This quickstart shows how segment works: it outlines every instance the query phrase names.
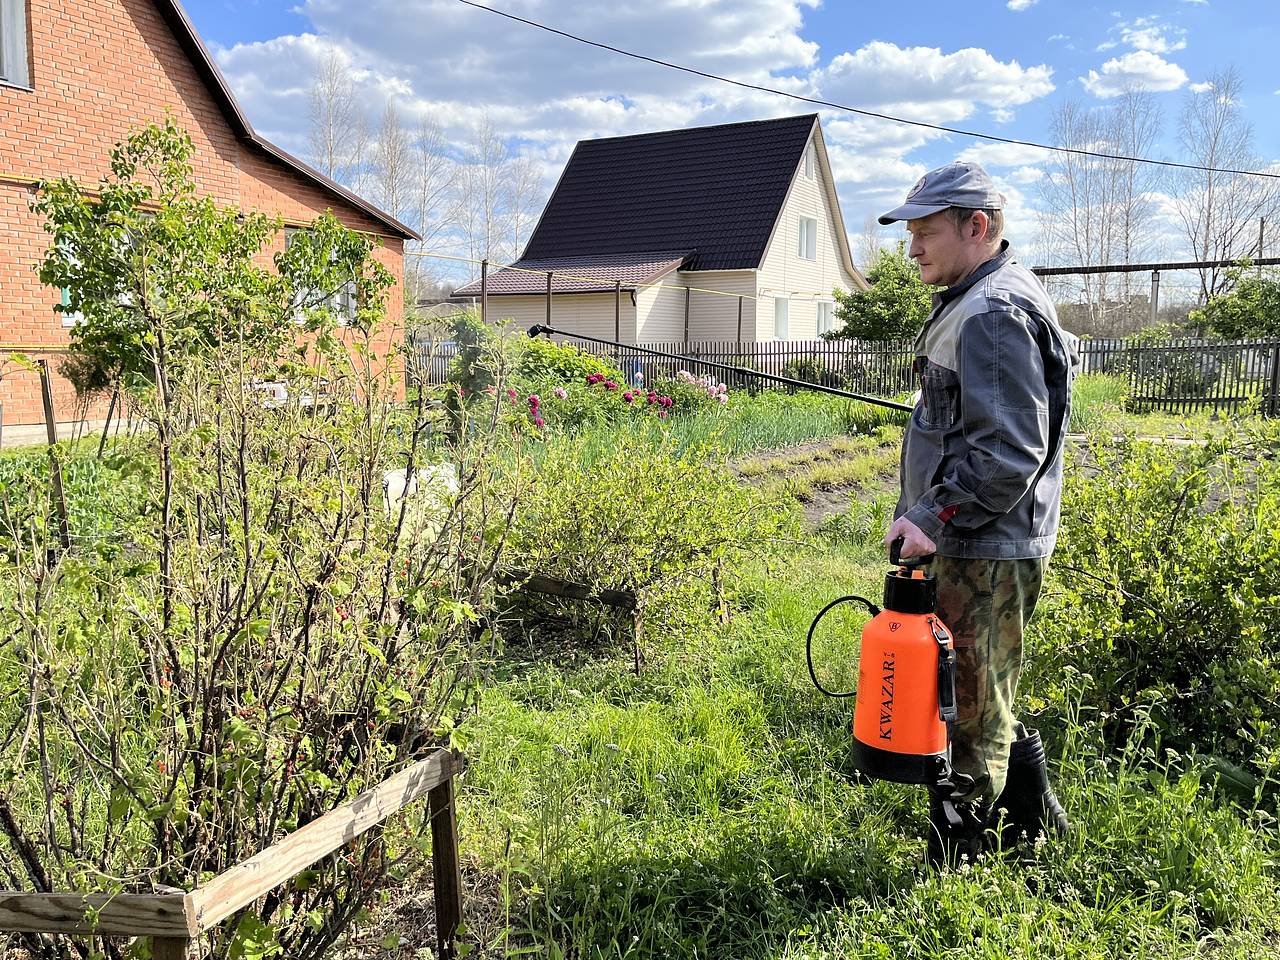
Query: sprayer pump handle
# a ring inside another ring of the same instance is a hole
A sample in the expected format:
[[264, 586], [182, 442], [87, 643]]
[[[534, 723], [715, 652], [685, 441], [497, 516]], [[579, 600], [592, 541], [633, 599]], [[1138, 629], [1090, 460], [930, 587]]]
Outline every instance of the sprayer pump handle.
[[912, 568], [924, 566], [930, 563], [934, 558], [935, 554], [926, 554], [902, 559], [900, 551], [904, 543], [904, 537], [899, 537], [891, 541], [889, 550], [890, 562], [896, 566]]

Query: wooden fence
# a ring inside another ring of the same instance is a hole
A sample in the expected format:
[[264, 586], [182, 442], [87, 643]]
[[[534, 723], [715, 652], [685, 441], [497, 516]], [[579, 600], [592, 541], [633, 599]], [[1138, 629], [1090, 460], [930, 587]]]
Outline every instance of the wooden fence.
[[[1254, 410], [1268, 416], [1280, 416], [1280, 339], [1224, 342], [1185, 340], [1141, 346], [1125, 340], [1088, 340], [1080, 342], [1082, 373], [1107, 373], [1126, 381], [1132, 410], [1177, 413], [1208, 411], [1228, 413]], [[815, 341], [711, 341], [647, 343], [642, 347], [682, 355], [683, 360], [652, 357], [629, 346], [615, 347], [579, 342], [583, 350], [609, 357], [633, 383], [652, 383], [674, 377], [681, 368], [697, 375], [709, 374], [735, 388], [762, 389], [770, 385], [745, 373], [723, 372], [705, 364], [709, 361], [884, 397], [906, 394], [915, 390], [911, 375], [913, 347], [909, 342]], [[456, 348], [450, 343], [421, 347], [417, 367], [426, 383], [445, 383]]]
[[37, 933], [101, 937], [150, 938], [152, 960], [188, 960], [191, 943], [200, 935], [382, 822], [425, 794], [428, 799], [431, 828], [438, 957], [454, 957], [454, 941], [461, 922], [461, 883], [453, 780], [464, 768], [459, 758], [442, 749], [294, 832], [277, 843], [233, 867], [190, 892], [154, 894], [38, 893], [0, 891], [0, 932]]

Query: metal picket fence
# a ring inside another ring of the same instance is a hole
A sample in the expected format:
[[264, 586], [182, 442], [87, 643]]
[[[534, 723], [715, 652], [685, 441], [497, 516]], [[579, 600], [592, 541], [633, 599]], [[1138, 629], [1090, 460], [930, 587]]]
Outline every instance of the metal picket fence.
[[[1209, 411], [1224, 413], [1251, 412], [1280, 417], [1280, 339], [1222, 342], [1189, 339], [1148, 345], [1122, 340], [1084, 340], [1080, 345], [1082, 372], [1108, 374], [1126, 381], [1131, 409], [1176, 414]], [[893, 397], [914, 391], [911, 375], [913, 348], [911, 342], [815, 341], [710, 341], [646, 343], [638, 346], [688, 357], [684, 361], [654, 357], [629, 348], [580, 343], [581, 349], [611, 358], [632, 382], [653, 383], [673, 378], [681, 368], [697, 375], [708, 373], [738, 389], [766, 389], [771, 385], [751, 375], [752, 371], [803, 380], [878, 396]], [[419, 345], [414, 376], [431, 384], [446, 383], [457, 346], [449, 342]], [[741, 372], [716, 371], [700, 361], [709, 361], [743, 368]]]

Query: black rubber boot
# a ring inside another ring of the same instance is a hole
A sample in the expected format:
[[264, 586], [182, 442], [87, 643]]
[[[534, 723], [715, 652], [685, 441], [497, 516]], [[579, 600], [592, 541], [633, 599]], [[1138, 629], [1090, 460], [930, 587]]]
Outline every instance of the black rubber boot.
[[955, 801], [950, 798], [950, 791], [931, 787], [929, 793], [929, 826], [927, 848], [927, 863], [936, 870], [944, 866], [955, 867], [966, 861], [972, 863], [984, 852], [991, 848], [991, 836], [988, 832], [991, 822], [992, 806], [989, 801]]
[[994, 816], [1001, 824], [1001, 843], [1008, 850], [1023, 840], [1034, 842], [1041, 834], [1062, 835], [1068, 832], [1070, 825], [1066, 814], [1050, 785], [1042, 740], [1038, 731], [1026, 729], [1018, 723], [1018, 737], [1012, 745], [1006, 785], [994, 805]]

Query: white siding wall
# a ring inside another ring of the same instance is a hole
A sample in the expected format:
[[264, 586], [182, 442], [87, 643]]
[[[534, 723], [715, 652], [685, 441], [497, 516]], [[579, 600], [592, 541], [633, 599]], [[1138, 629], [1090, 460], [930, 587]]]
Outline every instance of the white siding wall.
[[[613, 340], [615, 331], [615, 297], [613, 293], [589, 294], [563, 294], [553, 296], [552, 326], [576, 333]], [[546, 295], [489, 297], [489, 316], [496, 321], [510, 318], [513, 326], [526, 328], [546, 321]], [[635, 309], [632, 305], [630, 291], [623, 290], [621, 302], [621, 339], [625, 342], [635, 342]]]
[[[646, 343], [681, 341], [684, 335], [685, 297], [685, 274], [670, 274], [660, 280], [662, 287], [648, 287], [637, 291], [637, 307], [639, 319], [639, 342]], [[692, 333], [692, 301], [689, 308]]]
[[[759, 294], [764, 297], [785, 296], [790, 300], [789, 340], [804, 340], [816, 338], [817, 301], [831, 299], [831, 291], [835, 286], [845, 290], [855, 289], [855, 281], [843, 266], [835, 231], [845, 229], [837, 220], [822, 179], [827, 174], [821, 163], [815, 164], [815, 178], [805, 177], [802, 161], [798, 166], [792, 188], [759, 271]], [[800, 223], [802, 216], [817, 220], [817, 256], [815, 260], [802, 259], [798, 254]], [[772, 339], [772, 304], [768, 303], [768, 311], [763, 311], [758, 339]]]
[[738, 339], [738, 295], [743, 296], [741, 336], [744, 341], [756, 340], [757, 304], [753, 298], [756, 291], [756, 275], [754, 271], [716, 271], [712, 272], [689, 272], [681, 275], [694, 289], [691, 294], [690, 315], [690, 336], [692, 340], [732, 341]]

